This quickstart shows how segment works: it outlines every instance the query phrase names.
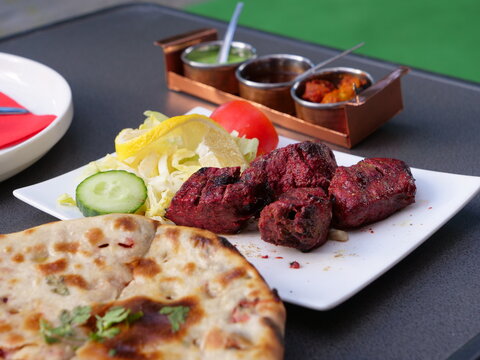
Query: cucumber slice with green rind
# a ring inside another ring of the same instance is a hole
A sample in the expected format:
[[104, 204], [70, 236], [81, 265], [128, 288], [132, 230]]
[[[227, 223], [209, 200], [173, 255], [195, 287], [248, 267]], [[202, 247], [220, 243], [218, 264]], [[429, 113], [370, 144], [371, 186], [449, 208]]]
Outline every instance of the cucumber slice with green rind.
[[147, 189], [143, 179], [132, 173], [122, 170], [112, 170], [110, 171], [100, 172], [90, 176], [81, 182], [76, 189], [76, 202], [78, 207], [82, 213], [86, 217], [112, 213], [135, 213], [145, 202], [147, 198]]

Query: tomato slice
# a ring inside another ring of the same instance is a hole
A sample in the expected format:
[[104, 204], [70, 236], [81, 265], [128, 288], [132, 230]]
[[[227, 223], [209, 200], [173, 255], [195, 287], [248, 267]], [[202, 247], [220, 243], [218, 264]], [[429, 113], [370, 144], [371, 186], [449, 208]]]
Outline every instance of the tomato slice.
[[255, 138], [259, 139], [259, 144], [257, 156], [270, 152], [276, 148], [279, 140], [278, 135], [273, 125], [266, 115], [249, 102], [241, 100], [235, 100], [221, 105], [209, 116], [229, 132], [236, 130], [240, 135], [250, 139]]

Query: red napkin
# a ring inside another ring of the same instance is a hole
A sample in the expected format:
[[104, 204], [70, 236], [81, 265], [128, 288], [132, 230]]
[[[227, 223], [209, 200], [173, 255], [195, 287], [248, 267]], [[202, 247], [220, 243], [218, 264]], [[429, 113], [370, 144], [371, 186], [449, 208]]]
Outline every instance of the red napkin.
[[[41, 131], [49, 125], [57, 117], [54, 115], [38, 115], [27, 113], [28, 114], [6, 115], [0, 114], [0, 149], [6, 148], [20, 143], [28, 139]], [[24, 108], [8, 96], [0, 92], [0, 107], [15, 107]]]

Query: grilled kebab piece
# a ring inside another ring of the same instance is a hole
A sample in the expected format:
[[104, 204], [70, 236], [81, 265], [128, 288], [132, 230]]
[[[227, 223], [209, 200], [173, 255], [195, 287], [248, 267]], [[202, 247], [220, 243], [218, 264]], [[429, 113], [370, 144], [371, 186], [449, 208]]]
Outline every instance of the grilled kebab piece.
[[296, 248], [302, 251], [308, 251], [320, 246], [326, 242], [332, 216], [331, 202], [323, 189], [319, 188], [297, 188], [288, 191], [281, 195], [277, 201], [273, 202], [267, 206], [261, 211], [258, 225], [262, 239], [267, 242], [279, 245]]
[[307, 141], [286, 146], [272, 151], [254, 160], [241, 176], [243, 177], [253, 177], [258, 180], [266, 181], [274, 200], [289, 189], [305, 187], [318, 187], [323, 188], [326, 192], [334, 174], [337, 164], [333, 153], [330, 148], [322, 143], [318, 143]]
[[240, 179], [240, 167], [218, 168], [208, 168], [202, 168], [193, 174], [181, 187], [172, 200], [165, 217], [171, 220], [177, 225], [196, 227], [206, 229], [216, 233], [231, 234], [239, 232], [253, 215], [259, 212], [265, 204], [264, 183], [257, 181], [253, 181], [253, 177], [246, 177]]
[[330, 184], [329, 191], [332, 202], [333, 212], [333, 218], [332, 225], [337, 228], [345, 229], [358, 227], [381, 220], [410, 204], [415, 202], [416, 184], [409, 167], [401, 160], [382, 158], [369, 158], [361, 161], [350, 167], [338, 167]]

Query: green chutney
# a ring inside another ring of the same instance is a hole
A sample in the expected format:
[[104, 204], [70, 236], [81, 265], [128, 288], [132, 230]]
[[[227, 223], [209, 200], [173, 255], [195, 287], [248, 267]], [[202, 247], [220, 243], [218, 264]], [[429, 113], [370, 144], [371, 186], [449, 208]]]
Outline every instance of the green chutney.
[[[193, 51], [187, 55], [187, 59], [191, 61], [196, 62], [208, 64], [216, 64], [219, 52], [219, 49], [209, 49], [207, 50], [197, 50]], [[250, 58], [252, 56], [248, 52], [243, 54], [241, 53], [235, 52], [231, 49], [228, 56], [227, 63], [235, 63], [242, 62]]]

